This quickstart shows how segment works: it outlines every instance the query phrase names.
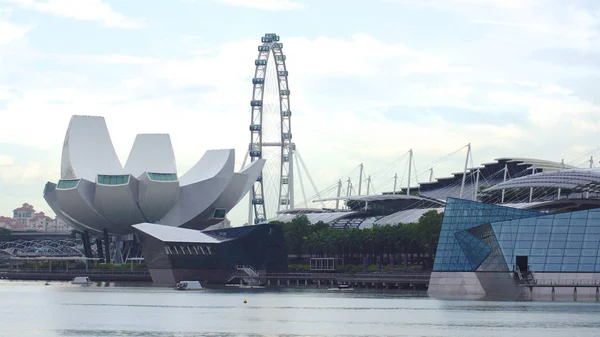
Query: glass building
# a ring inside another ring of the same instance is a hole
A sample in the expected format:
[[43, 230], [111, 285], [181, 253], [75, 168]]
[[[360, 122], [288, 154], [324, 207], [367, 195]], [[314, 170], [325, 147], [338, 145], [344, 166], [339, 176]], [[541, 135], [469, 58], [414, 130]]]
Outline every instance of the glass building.
[[504, 291], [508, 294], [517, 295], [524, 276], [530, 284], [540, 281], [569, 281], [575, 284], [581, 280], [593, 280], [600, 271], [599, 243], [600, 239], [600, 209], [595, 209], [552, 214], [506, 207], [460, 199], [448, 198], [436, 254], [430, 287], [430, 294], [458, 293], [467, 294], [485, 294]]

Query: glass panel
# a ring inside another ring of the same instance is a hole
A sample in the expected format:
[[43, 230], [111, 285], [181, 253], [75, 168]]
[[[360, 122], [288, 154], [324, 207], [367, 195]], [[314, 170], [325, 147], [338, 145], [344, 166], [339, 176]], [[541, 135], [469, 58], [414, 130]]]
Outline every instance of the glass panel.
[[537, 255], [542, 256], [544, 259], [546, 254], [546, 249], [536, 249], [532, 248], [530, 251], [530, 255], [534, 256]]
[[578, 271], [583, 272], [589, 272], [594, 271], [594, 265], [592, 264], [580, 264], [578, 270]]
[[567, 237], [567, 241], [583, 241], [583, 234], [569, 234]]
[[548, 246], [549, 248], [560, 249], [565, 248], [566, 244], [566, 242], [564, 241], [550, 241]]
[[561, 269], [561, 265], [559, 264], [549, 264], [547, 263], [544, 268], [544, 271], [549, 272], [559, 272]]
[[176, 181], [177, 179], [177, 175], [172, 173], [154, 173], [148, 172], [148, 175], [151, 180], [156, 181]]
[[69, 189], [76, 188], [79, 182], [79, 179], [69, 180], [64, 180], [60, 179], [57, 185], [57, 189]]
[[568, 231], [569, 227], [564, 225], [554, 225], [552, 229], [552, 233], [568, 233]]
[[582, 264], [595, 264], [596, 257], [594, 256], [583, 256], [579, 258], [579, 263]]
[[110, 185], [118, 185], [127, 184], [129, 181], [129, 175], [98, 175], [97, 177], [97, 181], [99, 184]]

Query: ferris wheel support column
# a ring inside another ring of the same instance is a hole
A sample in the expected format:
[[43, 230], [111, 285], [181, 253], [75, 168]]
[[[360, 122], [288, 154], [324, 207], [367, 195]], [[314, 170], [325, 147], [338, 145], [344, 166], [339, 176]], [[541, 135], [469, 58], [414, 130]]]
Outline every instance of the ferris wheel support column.
[[252, 202], [253, 197], [253, 193], [251, 190], [248, 195], [249, 195], [249, 201], [248, 216], [248, 220], [247, 225], [251, 225], [253, 224], [253, 220], [254, 206]]
[[294, 156], [295, 158], [294, 151], [294, 145], [292, 142], [289, 147], [290, 151], [289, 156], [289, 161], [288, 178], [289, 176], [288, 189], [289, 209], [294, 209]]

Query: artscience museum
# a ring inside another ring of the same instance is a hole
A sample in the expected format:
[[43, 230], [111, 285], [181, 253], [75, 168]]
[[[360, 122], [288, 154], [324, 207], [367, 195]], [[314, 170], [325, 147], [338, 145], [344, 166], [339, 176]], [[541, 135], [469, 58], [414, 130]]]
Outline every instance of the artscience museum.
[[[44, 198], [55, 213], [82, 234], [87, 255], [91, 255], [90, 241], [95, 235], [99, 257], [104, 251], [109, 262], [114, 255], [116, 260], [119, 249], [112, 245], [112, 253], [109, 243], [113, 237], [118, 242], [125, 240], [136, 241], [137, 234], [141, 237], [152, 237], [144, 231], [146, 227], [170, 237], [169, 232], [179, 233], [183, 229], [200, 231], [223, 221], [230, 210], [246, 195], [260, 175], [265, 163], [264, 159], [255, 160], [239, 172], [234, 172], [235, 149], [213, 150], [207, 151], [194, 166], [182, 175], [178, 174], [173, 148], [168, 134], [138, 134], [124, 166], [119, 160], [112, 143], [104, 117], [92, 116], [72, 116], [63, 144], [60, 179], [56, 182], [47, 182], [44, 191]], [[147, 254], [154, 255], [156, 245], [155, 241], [151, 250], [147, 250], [142, 239], [141, 246], [147, 263], [152, 273], [154, 259]], [[203, 271], [208, 272], [206, 265], [211, 265], [220, 270], [234, 267], [234, 263], [223, 265], [203, 263]], [[160, 269], [172, 269], [171, 264], [161, 261]], [[244, 252], [238, 252], [237, 263], [243, 263]], [[142, 223], [154, 224], [150, 227], [134, 226]], [[104, 249], [99, 242], [100, 238], [104, 238]], [[198, 255], [203, 255], [200, 250], [193, 250]], [[178, 243], [186, 241], [179, 236]], [[253, 263], [267, 265], [259, 260]], [[244, 241], [242, 233], [236, 235]]]
[[47, 182], [44, 192], [44, 197], [52, 209], [76, 229], [100, 234], [106, 231], [110, 234], [121, 235], [134, 233], [133, 225], [146, 222], [170, 226], [201, 230], [222, 221], [230, 210], [244, 197], [260, 174], [265, 162], [263, 159], [254, 161], [240, 172], [234, 172], [235, 150], [231, 149], [207, 151], [194, 166], [181, 176], [177, 172], [176, 162], [169, 134], [138, 134], [124, 166], [120, 162], [114, 149], [104, 118], [92, 116], [73, 116], [69, 125], [62, 150], [61, 177], [57, 183]]

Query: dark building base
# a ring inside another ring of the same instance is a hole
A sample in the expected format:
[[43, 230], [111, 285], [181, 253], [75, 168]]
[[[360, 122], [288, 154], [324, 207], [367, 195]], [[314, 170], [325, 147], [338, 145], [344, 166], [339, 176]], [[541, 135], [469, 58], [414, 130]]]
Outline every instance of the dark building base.
[[[202, 232], [217, 241], [213, 242], [205, 241], [176, 242], [162, 241], [160, 236], [138, 229], [143, 253], [154, 284], [159, 285], [173, 285], [179, 281], [190, 280], [195, 280], [212, 284], [223, 284], [234, 278], [248, 275], [237, 268], [240, 266], [246, 266], [263, 275], [274, 272], [287, 272], [287, 253], [283, 233], [279, 225], [264, 224], [244, 227], [222, 229]], [[195, 230], [169, 227], [164, 230], [177, 231], [184, 235]]]

